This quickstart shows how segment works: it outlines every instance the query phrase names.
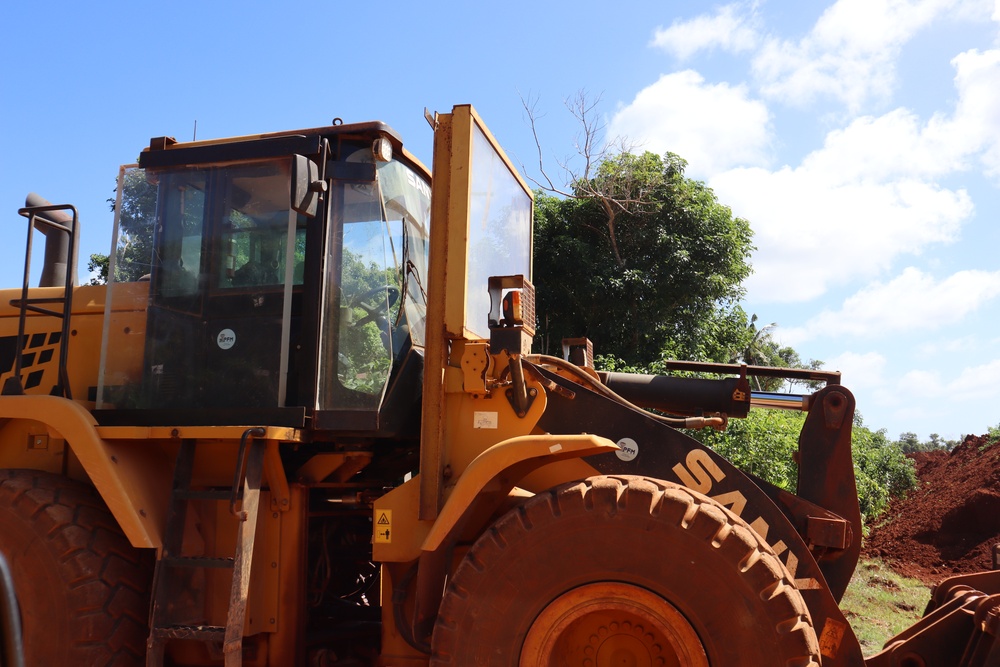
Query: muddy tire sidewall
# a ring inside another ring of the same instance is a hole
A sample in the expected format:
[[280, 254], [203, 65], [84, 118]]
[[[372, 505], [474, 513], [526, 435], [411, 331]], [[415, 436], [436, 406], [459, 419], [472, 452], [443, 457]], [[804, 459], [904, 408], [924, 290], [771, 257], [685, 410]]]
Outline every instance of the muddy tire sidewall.
[[149, 557], [130, 546], [97, 494], [87, 485], [49, 473], [21, 470], [0, 470], [0, 549], [9, 560], [21, 615], [26, 665], [89, 664], [144, 665], [149, 582], [151, 573]]

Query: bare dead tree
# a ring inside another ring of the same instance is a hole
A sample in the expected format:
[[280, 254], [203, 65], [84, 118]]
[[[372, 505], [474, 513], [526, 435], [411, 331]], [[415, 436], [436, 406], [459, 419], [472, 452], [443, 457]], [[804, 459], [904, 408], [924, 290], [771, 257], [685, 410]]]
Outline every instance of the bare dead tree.
[[[591, 200], [599, 205], [605, 216], [605, 228], [615, 260], [619, 267], [624, 268], [626, 263], [619, 250], [616, 223], [621, 214], [639, 214], [652, 206], [649, 192], [640, 186], [635, 171], [627, 168], [622, 159], [624, 155], [632, 152], [637, 146], [623, 136], [605, 142], [605, 125], [598, 111], [602, 95], [591, 97], [584, 91], [578, 91], [574, 97], [565, 99], [564, 104], [581, 128], [574, 139], [574, 147], [582, 163], [582, 169], [573, 168], [570, 158], [557, 162], [567, 186], [559, 187], [546, 168], [537, 123], [539, 116], [536, 99], [520, 97], [535, 141], [538, 158], [538, 170], [541, 180], [528, 176], [529, 180], [544, 191], [567, 198]], [[595, 233], [600, 231], [588, 225]]]

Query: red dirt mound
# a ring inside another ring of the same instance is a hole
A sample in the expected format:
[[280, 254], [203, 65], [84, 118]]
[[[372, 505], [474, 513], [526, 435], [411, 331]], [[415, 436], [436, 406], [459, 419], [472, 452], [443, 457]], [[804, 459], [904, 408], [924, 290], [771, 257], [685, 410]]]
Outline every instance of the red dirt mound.
[[876, 520], [864, 545], [863, 557], [881, 559], [902, 574], [932, 583], [954, 574], [991, 570], [994, 544], [1000, 543], [1000, 443], [991, 444], [986, 437], [967, 436], [963, 442], [950, 453], [943, 450], [913, 455], [919, 486], [905, 497], [892, 502], [886, 514]]

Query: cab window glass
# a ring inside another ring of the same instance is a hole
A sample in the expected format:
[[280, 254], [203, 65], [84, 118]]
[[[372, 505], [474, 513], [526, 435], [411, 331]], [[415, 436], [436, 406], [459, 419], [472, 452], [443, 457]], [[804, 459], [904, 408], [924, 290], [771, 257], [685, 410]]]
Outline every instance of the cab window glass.
[[195, 295], [198, 291], [201, 272], [202, 236], [206, 215], [206, 205], [205, 190], [207, 175], [206, 171], [188, 171], [164, 175], [160, 186], [159, 221], [158, 229], [160, 235], [157, 262], [159, 273], [157, 286], [161, 297], [181, 297]]
[[[218, 289], [280, 287], [285, 281], [289, 236], [288, 176], [281, 164], [267, 163], [225, 170], [228, 177], [222, 185], [225, 191], [217, 237], [220, 249], [214, 287]], [[305, 250], [305, 219], [300, 217], [294, 236], [292, 254], [293, 284], [301, 284]]]

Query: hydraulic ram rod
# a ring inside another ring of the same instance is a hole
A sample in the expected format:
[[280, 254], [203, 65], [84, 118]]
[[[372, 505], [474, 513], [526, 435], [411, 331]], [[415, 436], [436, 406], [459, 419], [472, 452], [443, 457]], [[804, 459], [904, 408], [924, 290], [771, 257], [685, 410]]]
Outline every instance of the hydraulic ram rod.
[[811, 395], [777, 393], [771, 392], [751, 392], [751, 408], [764, 408], [790, 410], [805, 411], [809, 410]]

